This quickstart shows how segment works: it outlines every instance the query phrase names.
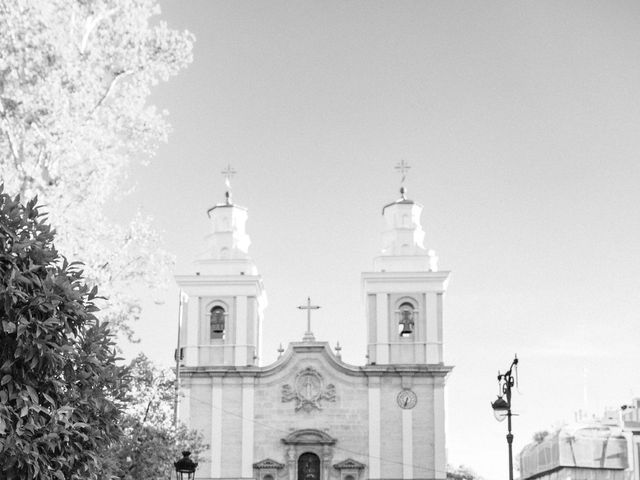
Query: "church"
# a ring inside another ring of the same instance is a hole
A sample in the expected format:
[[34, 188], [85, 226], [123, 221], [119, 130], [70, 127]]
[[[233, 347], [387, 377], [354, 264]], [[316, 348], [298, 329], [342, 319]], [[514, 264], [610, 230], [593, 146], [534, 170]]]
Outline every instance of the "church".
[[[399, 198], [383, 207], [382, 251], [373, 260], [373, 270], [361, 274], [366, 320], [366, 365], [349, 365], [327, 343], [315, 338], [309, 320], [302, 340], [289, 344], [272, 365], [259, 365], [262, 325], [267, 296], [257, 266], [248, 254], [250, 240], [246, 231], [247, 209], [233, 202], [227, 176], [226, 200], [209, 209], [210, 234], [206, 236], [207, 254], [195, 261], [196, 274], [175, 276], [179, 286], [188, 298], [182, 311], [179, 341], [180, 422], [201, 432], [209, 449], [201, 456], [196, 479], [310, 480], [446, 479], [444, 384], [453, 367], [443, 364], [443, 302], [450, 272], [438, 270], [436, 253], [424, 248], [424, 232], [421, 225], [422, 205], [407, 198], [406, 190], [401, 188]], [[309, 300], [303, 308], [309, 316], [314, 307]]]

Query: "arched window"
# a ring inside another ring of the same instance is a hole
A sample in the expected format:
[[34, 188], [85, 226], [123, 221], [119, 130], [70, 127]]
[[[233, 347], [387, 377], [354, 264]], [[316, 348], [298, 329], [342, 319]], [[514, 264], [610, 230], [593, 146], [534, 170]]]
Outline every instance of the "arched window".
[[225, 320], [226, 314], [224, 309], [220, 306], [214, 306], [210, 311], [210, 339], [223, 339], [225, 331]]
[[398, 327], [399, 335], [403, 337], [412, 335], [414, 331], [415, 321], [415, 309], [413, 305], [409, 302], [405, 302], [400, 305], [399, 310], [399, 320]]
[[274, 479], [273, 475], [269, 474], [267, 474], [263, 476], [262, 480], [274, 480]]

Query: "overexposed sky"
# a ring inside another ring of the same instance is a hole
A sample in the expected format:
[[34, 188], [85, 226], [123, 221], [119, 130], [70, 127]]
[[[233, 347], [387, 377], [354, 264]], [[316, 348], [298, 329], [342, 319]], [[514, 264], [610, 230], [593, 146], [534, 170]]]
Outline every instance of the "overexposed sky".
[[[412, 165], [406, 184], [411, 198], [425, 205], [422, 221], [428, 246], [440, 256], [440, 269], [453, 271], [445, 305], [445, 359], [454, 367], [447, 389], [447, 446], [450, 464], [466, 464], [491, 480], [507, 477], [505, 424], [495, 422], [489, 404], [497, 392], [496, 371], [507, 368], [516, 352], [521, 359], [520, 392], [514, 399], [515, 453], [537, 432], [586, 408], [595, 414], [640, 395], [640, 254], [640, 3], [636, 1], [281, 1], [163, 1], [163, 18], [174, 28], [191, 30], [197, 37], [194, 64], [179, 76], [157, 88], [153, 103], [168, 110], [175, 131], [150, 166], [135, 169], [130, 180], [138, 184], [136, 193], [114, 207], [114, 214], [124, 219], [135, 206], [154, 216], [177, 260], [176, 273], [193, 273], [191, 262], [204, 247], [208, 208], [224, 199], [224, 181], [220, 171], [230, 162], [239, 173], [233, 178], [234, 200], [249, 209], [250, 252], [263, 276], [269, 299], [265, 317], [263, 362], [274, 361], [278, 344], [302, 339], [306, 315], [295, 308], [309, 296], [323, 308], [313, 314], [313, 329], [318, 340], [341, 341], [345, 361], [364, 364], [365, 326], [359, 273], [370, 269], [380, 247], [381, 206], [398, 198], [399, 177], [392, 169], [401, 158]], [[143, 341], [139, 348], [161, 363], [170, 365], [175, 345], [177, 290], [171, 289], [163, 306], [150, 305], [137, 329]]]

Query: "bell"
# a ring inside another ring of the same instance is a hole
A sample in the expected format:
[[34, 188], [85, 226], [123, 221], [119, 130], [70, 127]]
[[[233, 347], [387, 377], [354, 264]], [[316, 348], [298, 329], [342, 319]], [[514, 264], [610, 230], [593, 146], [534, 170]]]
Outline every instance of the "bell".
[[413, 333], [411, 327], [411, 326], [408, 322], [402, 324], [402, 331], [400, 332], [400, 336], [402, 336], [409, 335]]
[[401, 313], [401, 318], [400, 322], [402, 326], [402, 331], [400, 332], [400, 336], [411, 335], [413, 332], [413, 325], [414, 323], [412, 318], [413, 312], [409, 310], [403, 310]]

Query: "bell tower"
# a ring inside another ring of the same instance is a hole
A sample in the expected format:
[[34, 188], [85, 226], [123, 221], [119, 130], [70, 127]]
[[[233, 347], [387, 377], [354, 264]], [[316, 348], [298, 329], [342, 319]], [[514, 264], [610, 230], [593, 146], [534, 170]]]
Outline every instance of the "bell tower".
[[227, 189], [224, 203], [217, 204], [207, 211], [210, 224], [210, 232], [206, 237], [206, 250], [195, 262], [195, 273], [190, 275], [179, 275], [175, 277], [177, 284], [188, 297], [181, 319], [180, 352], [181, 365], [188, 367], [209, 366], [248, 366], [257, 365], [260, 351], [262, 319], [267, 300], [261, 276], [248, 253], [250, 239], [246, 231], [247, 209], [232, 202], [230, 179], [235, 172], [228, 166], [225, 172]]
[[[450, 272], [438, 272], [437, 257], [434, 251], [425, 249], [424, 244], [425, 233], [421, 224], [422, 205], [407, 198], [405, 189], [403, 185], [400, 190], [400, 198], [384, 207], [382, 213], [384, 220], [381, 254], [374, 259], [374, 271], [362, 273], [367, 323], [367, 346], [368, 364], [443, 364], [443, 302]], [[403, 162], [397, 167], [404, 174], [409, 167]]]

